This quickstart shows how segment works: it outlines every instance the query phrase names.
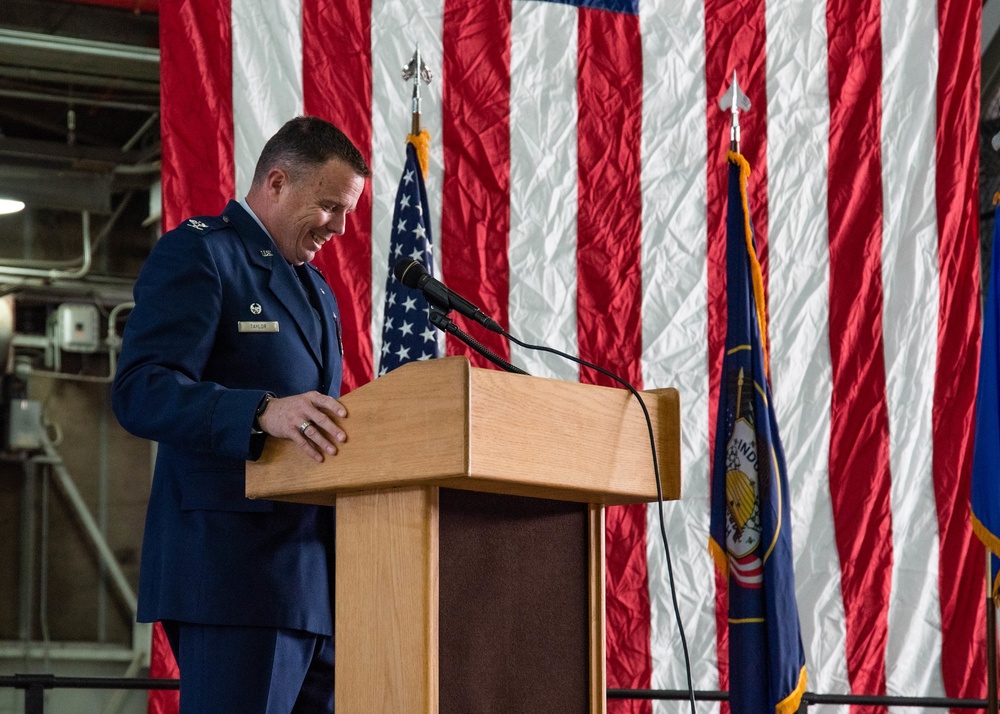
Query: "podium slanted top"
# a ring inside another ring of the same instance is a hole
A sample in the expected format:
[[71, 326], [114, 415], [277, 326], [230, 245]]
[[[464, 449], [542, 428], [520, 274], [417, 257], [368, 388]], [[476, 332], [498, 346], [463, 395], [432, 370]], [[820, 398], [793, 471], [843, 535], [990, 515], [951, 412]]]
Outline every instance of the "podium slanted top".
[[[407, 364], [342, 397], [349, 416], [336, 420], [349, 436], [337, 454], [317, 464], [288, 440], [270, 439], [259, 461], [246, 463], [246, 491], [247, 497], [331, 505], [339, 492], [433, 485], [451, 488], [610, 505], [656, 501], [656, 486], [647, 428], [638, 402], [625, 390], [473, 368], [466, 357], [450, 357]], [[675, 388], [642, 392], [653, 424], [664, 500], [680, 498], [680, 444], [679, 397]]]

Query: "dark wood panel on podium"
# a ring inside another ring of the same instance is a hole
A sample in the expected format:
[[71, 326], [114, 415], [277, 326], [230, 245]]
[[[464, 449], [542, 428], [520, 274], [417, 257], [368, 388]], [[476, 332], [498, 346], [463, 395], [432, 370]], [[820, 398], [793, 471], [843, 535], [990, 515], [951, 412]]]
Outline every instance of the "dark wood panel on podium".
[[[247, 464], [247, 496], [336, 506], [336, 711], [341, 712], [605, 712], [604, 506], [655, 501], [656, 491], [647, 428], [638, 403], [624, 390], [476, 369], [462, 356], [408, 364], [343, 397], [349, 414], [341, 423], [349, 437], [336, 456], [317, 464], [287, 441], [271, 440], [260, 461]], [[675, 389], [643, 392], [653, 422], [664, 499], [680, 497], [679, 399]]]

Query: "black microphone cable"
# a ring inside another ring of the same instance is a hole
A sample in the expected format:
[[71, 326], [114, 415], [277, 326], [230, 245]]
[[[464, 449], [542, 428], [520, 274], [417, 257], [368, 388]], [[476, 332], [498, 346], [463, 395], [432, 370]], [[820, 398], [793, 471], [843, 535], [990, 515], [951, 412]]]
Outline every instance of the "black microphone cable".
[[627, 381], [615, 374], [603, 368], [571, 355], [550, 347], [525, 343], [501, 328], [501, 334], [512, 342], [526, 349], [551, 353], [597, 371], [609, 377], [622, 385], [636, 398], [644, 414], [649, 437], [656, 483], [658, 517], [660, 533], [664, 547], [673, 611], [681, 641], [684, 658], [688, 691], [690, 699], [691, 713], [696, 714], [696, 701], [694, 691], [689, 651], [677, 600], [675, 583], [668, 539], [666, 534], [663, 507], [663, 497], [653, 430], [648, 410], [639, 392]]
[[463, 331], [449, 318], [440, 310], [432, 306], [429, 310], [429, 318], [431, 323], [443, 331], [456, 337], [487, 359], [508, 372], [529, 376], [528, 373], [505, 360], [467, 333]]

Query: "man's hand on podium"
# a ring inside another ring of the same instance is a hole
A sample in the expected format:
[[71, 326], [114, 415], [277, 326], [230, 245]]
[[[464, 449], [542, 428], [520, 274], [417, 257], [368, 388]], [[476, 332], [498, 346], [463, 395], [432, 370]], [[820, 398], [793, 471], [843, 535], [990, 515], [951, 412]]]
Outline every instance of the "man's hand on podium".
[[263, 431], [273, 436], [292, 440], [303, 452], [318, 462], [323, 462], [323, 452], [331, 456], [337, 453], [337, 444], [346, 441], [347, 435], [333, 420], [332, 415], [342, 418], [347, 415], [346, 408], [336, 399], [314, 391], [282, 398], [272, 398], [257, 421]]

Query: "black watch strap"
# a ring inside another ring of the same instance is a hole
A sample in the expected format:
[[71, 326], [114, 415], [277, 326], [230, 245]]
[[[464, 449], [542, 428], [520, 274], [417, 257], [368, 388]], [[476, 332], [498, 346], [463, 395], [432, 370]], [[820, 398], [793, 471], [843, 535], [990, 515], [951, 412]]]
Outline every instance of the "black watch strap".
[[259, 421], [261, 417], [267, 408], [271, 399], [276, 397], [276, 395], [268, 391], [262, 398], [259, 403], [254, 416], [252, 427], [255, 432], [262, 432], [262, 430]]

